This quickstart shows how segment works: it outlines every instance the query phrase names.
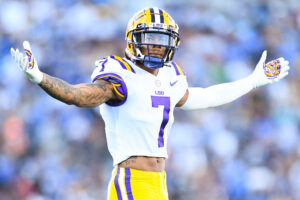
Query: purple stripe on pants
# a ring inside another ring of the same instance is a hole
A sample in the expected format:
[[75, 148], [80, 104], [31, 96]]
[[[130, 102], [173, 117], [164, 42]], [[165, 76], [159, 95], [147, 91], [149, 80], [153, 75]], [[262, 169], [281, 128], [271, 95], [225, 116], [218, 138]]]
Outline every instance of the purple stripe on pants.
[[114, 181], [115, 186], [118, 198], [118, 200], [122, 200], [122, 197], [118, 181], [120, 170], [120, 169], [119, 167], [116, 175]]
[[131, 175], [130, 170], [129, 168], [125, 168], [125, 183], [127, 194], [128, 200], [134, 200], [133, 197], [131, 187], [130, 181]]

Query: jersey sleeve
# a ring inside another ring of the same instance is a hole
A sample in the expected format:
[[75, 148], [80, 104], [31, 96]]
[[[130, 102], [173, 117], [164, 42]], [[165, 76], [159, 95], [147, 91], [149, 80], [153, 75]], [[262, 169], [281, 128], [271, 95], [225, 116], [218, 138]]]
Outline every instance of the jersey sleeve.
[[121, 97], [122, 97], [123, 101], [122, 102], [117, 104], [114, 104], [106, 103], [112, 106], [116, 106], [121, 105], [126, 102], [127, 96], [127, 89], [126, 84], [124, 80], [124, 73], [127, 71], [133, 70], [129, 64], [123, 59], [119, 57], [115, 56], [109, 56], [104, 58], [103, 58], [95, 62], [96, 67], [93, 72], [91, 76], [91, 80], [94, 84], [95, 81], [100, 79], [108, 81], [112, 83], [115, 93]]

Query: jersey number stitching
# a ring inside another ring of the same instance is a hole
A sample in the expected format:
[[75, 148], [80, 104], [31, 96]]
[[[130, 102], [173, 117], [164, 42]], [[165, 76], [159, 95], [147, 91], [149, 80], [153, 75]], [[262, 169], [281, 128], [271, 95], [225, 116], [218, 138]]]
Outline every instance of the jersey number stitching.
[[170, 97], [162, 96], [151, 96], [152, 103], [152, 107], [156, 108], [160, 105], [164, 106], [163, 115], [163, 119], [160, 127], [158, 139], [158, 147], [164, 147], [164, 130], [169, 120], [170, 104]]

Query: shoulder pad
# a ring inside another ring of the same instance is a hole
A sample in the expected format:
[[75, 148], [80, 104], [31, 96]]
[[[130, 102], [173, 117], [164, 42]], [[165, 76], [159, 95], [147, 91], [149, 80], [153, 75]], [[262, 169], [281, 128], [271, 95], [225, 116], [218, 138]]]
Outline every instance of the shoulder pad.
[[136, 73], [130, 64], [124, 59], [118, 56], [112, 55], [108, 57], [111, 59], [117, 61], [122, 68], [131, 72]]
[[111, 61], [113, 61], [113, 63], [117, 63], [116, 65], [120, 66], [124, 69], [129, 71], [135, 73], [135, 72], [131, 65], [124, 59], [118, 56], [114, 55], [110, 55], [110, 56], [105, 57], [101, 59], [95, 61], [95, 66], [99, 67], [103, 67], [101, 68], [104, 69], [104, 65], [108, 62]]
[[179, 65], [174, 62], [171, 62], [171, 67], [174, 68], [175, 71], [177, 76], [180, 75], [184, 75], [185, 77], [185, 74], [183, 70], [179, 67]]
[[98, 66], [104, 63], [104, 65], [107, 61], [108, 57], [103, 57], [105, 58], [102, 58], [98, 60], [95, 61], [95, 66]]

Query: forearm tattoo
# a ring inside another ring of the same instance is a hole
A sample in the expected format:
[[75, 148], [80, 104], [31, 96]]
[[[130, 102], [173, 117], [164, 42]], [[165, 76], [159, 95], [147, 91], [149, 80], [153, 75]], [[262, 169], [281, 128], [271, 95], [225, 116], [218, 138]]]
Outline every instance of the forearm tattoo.
[[72, 85], [60, 79], [51, 76], [44, 73], [43, 81], [39, 85], [44, 91], [54, 98], [59, 100], [67, 104], [72, 104], [81, 107], [94, 107], [99, 105], [113, 98], [114, 94], [112, 85], [108, 82], [104, 81], [98, 81], [94, 84], [84, 84]]

